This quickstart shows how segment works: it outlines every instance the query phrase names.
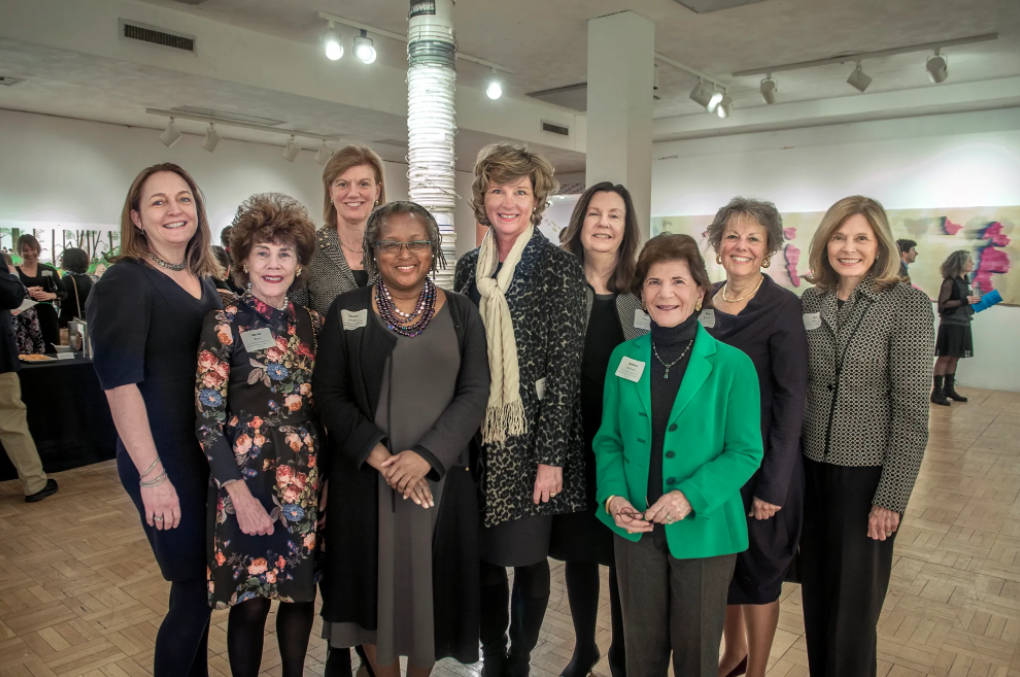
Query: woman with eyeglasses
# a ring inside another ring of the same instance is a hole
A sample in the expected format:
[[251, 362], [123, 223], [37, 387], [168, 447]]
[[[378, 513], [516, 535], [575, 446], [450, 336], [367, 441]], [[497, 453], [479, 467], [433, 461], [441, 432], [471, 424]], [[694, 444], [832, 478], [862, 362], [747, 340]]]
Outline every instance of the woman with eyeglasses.
[[467, 297], [439, 289], [428, 275], [445, 264], [438, 226], [428, 210], [412, 202], [392, 202], [374, 211], [367, 224], [363, 244], [366, 268], [376, 283], [339, 296], [326, 317], [313, 383], [317, 408], [328, 431], [325, 544], [322, 590], [323, 636], [335, 650], [363, 645], [376, 677], [400, 677], [399, 657], [408, 656], [407, 677], [428, 677], [435, 661], [448, 656], [467, 664], [478, 661], [479, 588], [477, 488], [472, 470], [471, 442], [484, 415], [490, 387], [485, 331], [478, 311]]

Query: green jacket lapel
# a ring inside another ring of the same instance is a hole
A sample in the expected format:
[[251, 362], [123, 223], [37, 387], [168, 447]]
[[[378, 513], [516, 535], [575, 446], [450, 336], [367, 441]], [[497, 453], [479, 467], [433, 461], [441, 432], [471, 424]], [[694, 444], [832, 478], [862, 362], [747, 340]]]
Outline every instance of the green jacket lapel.
[[715, 341], [699, 323], [696, 338], [690, 356], [688, 365], [670, 416], [670, 422], [675, 421], [687, 406], [704, 383], [713, 370], [713, 357], [716, 352], [716, 346]]
[[644, 335], [631, 342], [630, 358], [645, 365], [640, 377], [633, 385], [637, 389], [640, 402], [647, 416], [647, 421], [651, 422], [650, 381], [650, 366], [651, 350], [650, 335]]

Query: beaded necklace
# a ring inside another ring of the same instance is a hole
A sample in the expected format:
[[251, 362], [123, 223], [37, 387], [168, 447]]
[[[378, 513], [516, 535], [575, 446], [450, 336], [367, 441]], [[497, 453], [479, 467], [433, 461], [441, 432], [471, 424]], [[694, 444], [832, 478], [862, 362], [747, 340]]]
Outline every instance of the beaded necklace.
[[[381, 318], [388, 328], [400, 335], [410, 338], [420, 335], [428, 325], [435, 314], [436, 288], [432, 280], [426, 277], [425, 282], [414, 311], [410, 313], [404, 313], [397, 308], [388, 289], [381, 278], [377, 284], [376, 302], [378, 306]], [[416, 317], [420, 319], [411, 325], [411, 320]]]

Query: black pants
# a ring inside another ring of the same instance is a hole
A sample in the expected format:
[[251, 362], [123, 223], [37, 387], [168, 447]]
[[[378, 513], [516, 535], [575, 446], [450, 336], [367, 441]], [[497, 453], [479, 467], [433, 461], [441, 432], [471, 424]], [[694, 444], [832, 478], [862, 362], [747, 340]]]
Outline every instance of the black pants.
[[154, 677], [208, 677], [207, 646], [211, 610], [208, 603], [207, 583], [204, 578], [187, 581], [173, 581], [171, 585], [168, 611], [157, 633], [154, 656]]
[[877, 670], [877, 625], [890, 580], [895, 534], [884, 542], [871, 539], [867, 536], [868, 521], [873, 499], [882, 471], [882, 467], [842, 467], [805, 459], [806, 487], [803, 534], [801, 539], [803, 608], [810, 673], [812, 677], [875, 677]]

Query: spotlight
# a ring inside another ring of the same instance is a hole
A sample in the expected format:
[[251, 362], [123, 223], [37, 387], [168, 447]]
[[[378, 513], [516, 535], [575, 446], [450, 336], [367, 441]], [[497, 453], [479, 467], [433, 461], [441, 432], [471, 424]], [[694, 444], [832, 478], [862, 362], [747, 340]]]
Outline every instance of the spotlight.
[[214, 152], [217, 146], [220, 141], [220, 137], [216, 131], [214, 125], [210, 124], [201, 145], [203, 149], [211, 153]]
[[486, 92], [487, 95], [490, 99], [495, 100], [499, 99], [502, 95], [503, 91], [496, 72], [494, 68], [492, 74], [492, 75], [488, 84]]
[[724, 99], [724, 93], [717, 90], [714, 90], [706, 107], [709, 113], [715, 112], [717, 108]]
[[300, 152], [301, 148], [299, 144], [296, 141], [294, 136], [292, 134], [282, 154], [285, 160], [289, 162], [294, 162]]
[[712, 97], [710, 90], [704, 85], [703, 81], [699, 80], [699, 82], [691, 92], [689, 98], [707, 109]]
[[856, 68], [852, 73], [847, 80], [847, 83], [862, 93], [868, 88], [873, 79], [864, 73], [861, 63], [857, 62]]
[[941, 55], [939, 50], [936, 50], [934, 55], [928, 58], [926, 64], [926, 68], [928, 76], [932, 83], [938, 84], [946, 80], [948, 76], [948, 61], [946, 56]]
[[171, 147], [180, 140], [182, 133], [179, 131], [174, 123], [174, 118], [171, 117], [167, 127], [159, 136], [159, 138], [166, 147]]
[[354, 55], [365, 64], [370, 64], [376, 61], [377, 54], [372, 39], [367, 36], [367, 31], [362, 29], [359, 36], [354, 39]]
[[332, 154], [326, 145], [324, 140], [314, 157], [315, 162], [323, 166], [328, 162]]
[[344, 50], [340, 40], [340, 36], [332, 21], [330, 21], [328, 27], [323, 36], [323, 44], [327, 58], [334, 61], [339, 60], [344, 55]]
[[771, 104], [775, 103], [777, 99], [778, 87], [777, 81], [772, 78], [770, 73], [767, 78], [762, 80], [759, 88], [762, 99], [765, 104]]
[[732, 111], [732, 101], [731, 97], [723, 93], [715, 111], [721, 119], [725, 119], [729, 117]]

